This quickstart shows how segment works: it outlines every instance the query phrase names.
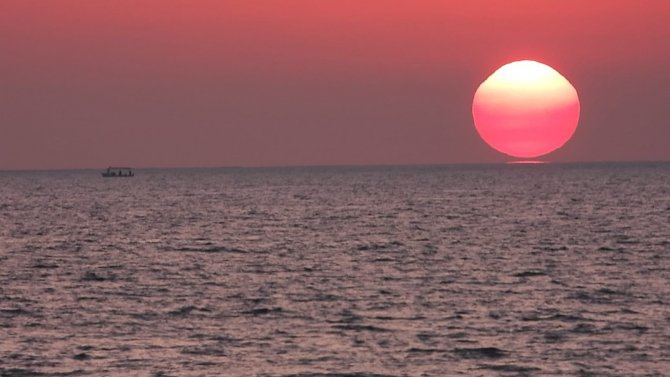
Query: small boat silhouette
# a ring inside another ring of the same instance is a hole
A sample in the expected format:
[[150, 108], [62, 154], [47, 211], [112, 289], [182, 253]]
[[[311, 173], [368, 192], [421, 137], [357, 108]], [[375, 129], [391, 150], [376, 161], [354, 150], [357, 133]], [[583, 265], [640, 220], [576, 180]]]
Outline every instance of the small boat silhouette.
[[108, 167], [106, 170], [101, 173], [103, 177], [133, 177], [134, 173], [131, 168], [125, 167]]

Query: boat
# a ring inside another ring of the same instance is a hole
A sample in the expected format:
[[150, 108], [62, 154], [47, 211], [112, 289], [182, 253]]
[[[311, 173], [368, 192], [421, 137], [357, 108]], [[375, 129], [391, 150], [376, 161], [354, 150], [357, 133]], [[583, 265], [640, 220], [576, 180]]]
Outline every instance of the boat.
[[108, 167], [106, 170], [101, 173], [103, 178], [104, 177], [133, 177], [134, 173], [131, 168], [127, 167]]

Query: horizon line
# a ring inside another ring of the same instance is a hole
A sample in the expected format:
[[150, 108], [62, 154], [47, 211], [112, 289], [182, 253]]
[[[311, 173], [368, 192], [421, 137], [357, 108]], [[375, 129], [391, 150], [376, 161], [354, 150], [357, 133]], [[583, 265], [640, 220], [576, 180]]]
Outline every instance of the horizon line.
[[[223, 165], [201, 166], [145, 166], [129, 167], [134, 170], [165, 170], [188, 169], [196, 170], [201, 169], [274, 169], [301, 168], [354, 168], [377, 167], [429, 167], [448, 166], [499, 165], [503, 166], [536, 165], [562, 165], [585, 164], [628, 164], [651, 163], [670, 163], [670, 160], [599, 160], [577, 161], [563, 161], [537, 160], [542, 163], [536, 163], [528, 164], [526, 160], [516, 160], [481, 162], [462, 162], [440, 163], [383, 163], [361, 164], [291, 164], [265, 165]], [[67, 171], [104, 170], [108, 167], [64, 167], [62, 168], [0, 168], [0, 172], [34, 172]]]

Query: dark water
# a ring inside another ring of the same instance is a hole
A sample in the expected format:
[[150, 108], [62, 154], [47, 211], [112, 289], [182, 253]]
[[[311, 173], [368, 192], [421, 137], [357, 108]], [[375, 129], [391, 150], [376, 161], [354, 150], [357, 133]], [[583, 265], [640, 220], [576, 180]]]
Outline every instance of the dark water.
[[102, 179], [96, 171], [28, 173], [0, 173], [0, 376], [279, 376], [283, 377], [444, 376], [669, 376], [670, 368], [670, 164], [597, 164], [589, 165], [469, 166], [398, 168], [347, 168], [172, 170], [139, 171], [133, 179]]

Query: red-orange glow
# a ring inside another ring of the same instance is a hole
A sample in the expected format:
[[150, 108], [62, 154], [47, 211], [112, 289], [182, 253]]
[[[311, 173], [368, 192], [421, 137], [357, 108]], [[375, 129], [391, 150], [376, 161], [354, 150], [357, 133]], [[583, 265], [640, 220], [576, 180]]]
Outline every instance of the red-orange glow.
[[532, 158], [552, 152], [567, 142], [576, 130], [580, 111], [580, 106], [576, 90], [566, 79], [551, 67], [534, 61], [525, 60], [507, 64], [497, 70], [481, 84], [475, 94], [473, 102], [473, 115], [476, 128], [482, 138], [491, 146], [501, 152], [515, 157]]

